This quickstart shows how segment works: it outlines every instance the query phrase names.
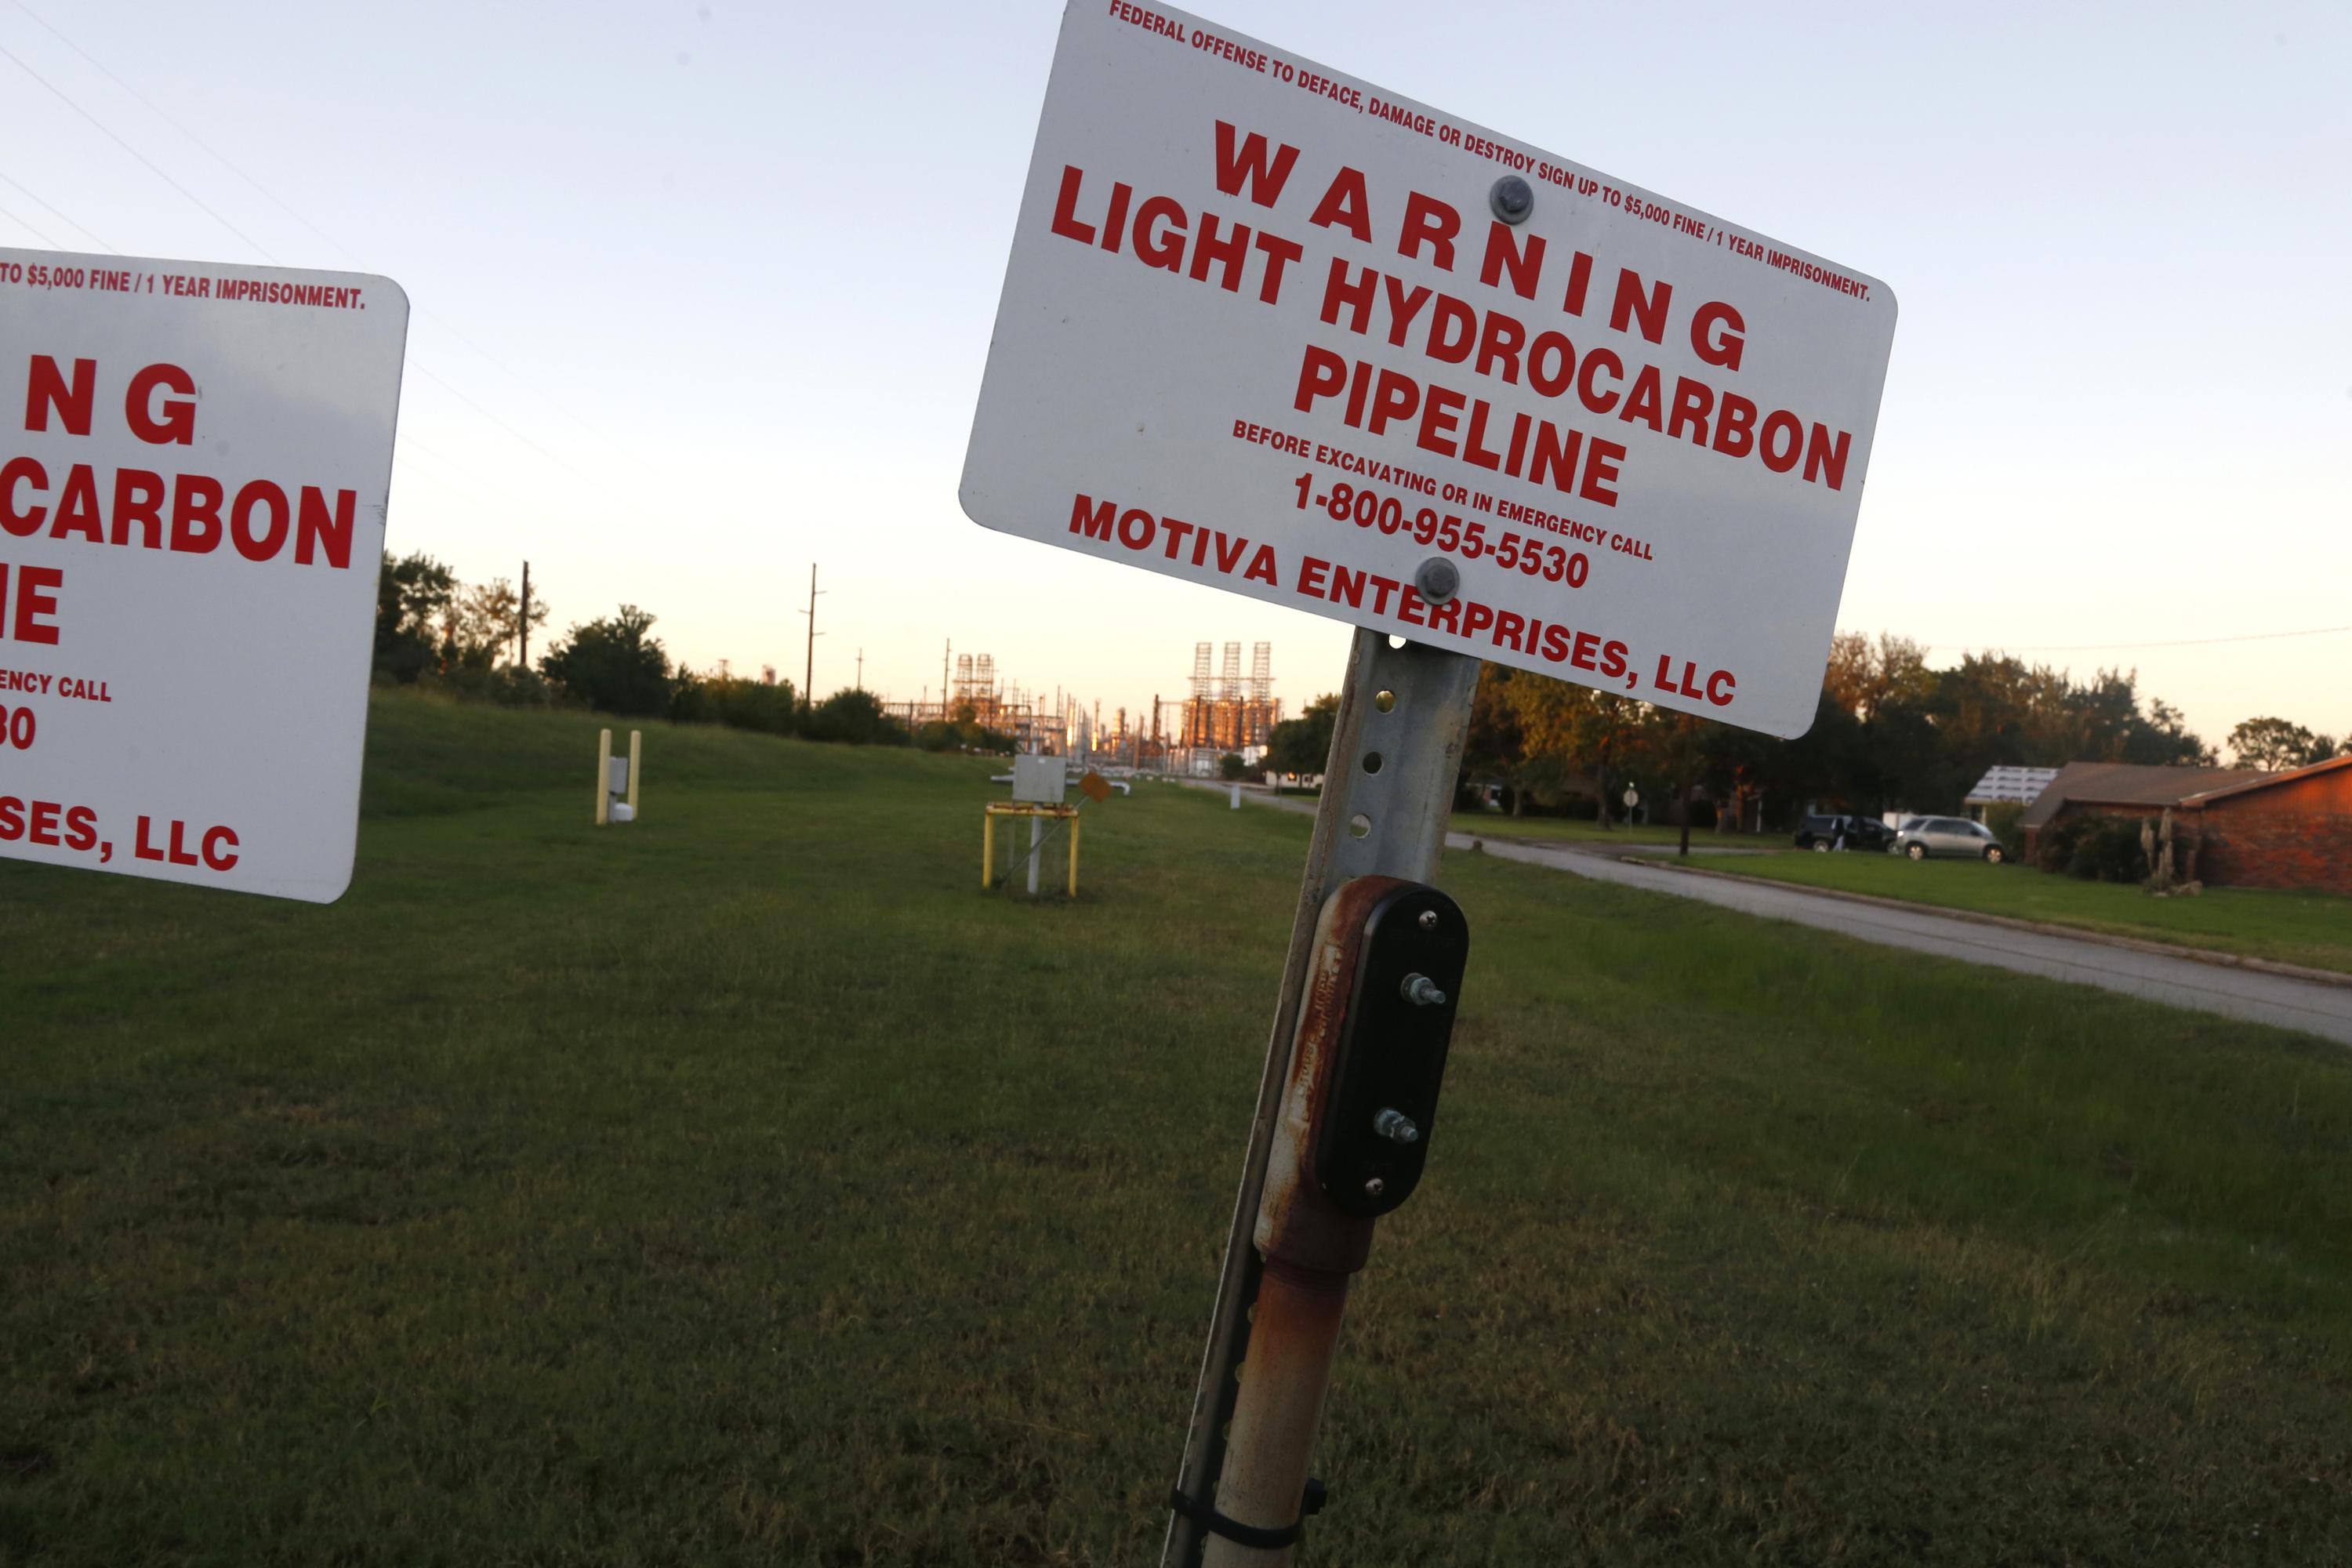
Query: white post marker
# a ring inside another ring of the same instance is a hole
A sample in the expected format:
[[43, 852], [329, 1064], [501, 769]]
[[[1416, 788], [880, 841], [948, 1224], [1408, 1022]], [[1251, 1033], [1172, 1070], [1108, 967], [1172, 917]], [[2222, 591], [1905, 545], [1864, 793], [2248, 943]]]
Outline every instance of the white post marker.
[[400, 287], [378, 276], [0, 248], [0, 856], [320, 902], [340, 898], [352, 872], [375, 606], [408, 309]]
[[[1168, 7], [1114, 2], [1066, 10], [960, 489], [966, 513], [986, 526], [1357, 626], [1163, 1555], [1171, 1568], [1285, 1563], [1314, 1501], [1306, 1473], [1349, 1280], [1368, 1254], [1371, 1225], [1418, 1182], [1458, 984], [1389, 972], [1410, 953], [1465, 955], [1458, 910], [1428, 884], [1442, 847], [1481, 658], [1784, 737], [1810, 727], [1841, 593], [1895, 322], [1892, 291], [1865, 275]], [[1358, 995], [1337, 978], [1353, 966], [1382, 982]], [[1419, 910], [1411, 928], [1380, 923], [1402, 900]]]
[[642, 732], [631, 731], [626, 758], [613, 755], [612, 731], [604, 729], [599, 731], [598, 783], [594, 819], [597, 825], [634, 823], [638, 808], [638, 787], [642, 752]]
[[608, 823], [614, 791], [614, 776], [611, 729], [600, 729], [599, 737], [593, 814], [594, 825], [603, 826]]

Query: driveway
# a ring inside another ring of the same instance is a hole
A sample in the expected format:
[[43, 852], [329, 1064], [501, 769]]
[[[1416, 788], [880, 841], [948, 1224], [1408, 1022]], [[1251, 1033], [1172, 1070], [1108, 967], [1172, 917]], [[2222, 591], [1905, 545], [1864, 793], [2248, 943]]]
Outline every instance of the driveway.
[[[1669, 867], [1629, 864], [1614, 850], [1512, 842], [1453, 832], [1446, 847], [1463, 851], [1482, 841], [1485, 853], [1603, 881], [1708, 902], [1761, 918], [1791, 921], [1869, 942], [2106, 989], [2164, 1004], [2288, 1028], [2352, 1046], [2352, 985], [2302, 980], [2104, 942], [1984, 924], [1917, 909], [1853, 901], [1761, 880], [1696, 875]], [[1244, 798], [1312, 814], [1311, 798], [1267, 796], [1244, 790]]]

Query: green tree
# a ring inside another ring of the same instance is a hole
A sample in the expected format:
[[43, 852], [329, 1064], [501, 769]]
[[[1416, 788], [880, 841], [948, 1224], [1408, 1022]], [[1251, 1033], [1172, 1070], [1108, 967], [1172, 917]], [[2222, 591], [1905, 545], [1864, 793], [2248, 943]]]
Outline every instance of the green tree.
[[909, 738], [902, 726], [887, 715], [878, 697], [858, 688], [845, 688], [815, 706], [806, 718], [804, 731], [810, 739], [855, 744], [906, 744]]
[[1696, 715], [1650, 705], [1644, 718], [1644, 748], [1663, 771], [1669, 792], [1663, 802], [1680, 831], [1678, 854], [1688, 856], [1692, 795], [1706, 765], [1706, 729], [1713, 728]]
[[[517, 659], [523, 617], [520, 596], [510, 580], [501, 577], [457, 592], [443, 609], [444, 643], [457, 666], [486, 670]], [[550, 611], [545, 600], [534, 595], [529, 619], [534, 630], [545, 626]]]
[[1315, 698], [1297, 717], [1276, 724], [1270, 734], [1265, 765], [1275, 773], [1302, 775], [1320, 774], [1328, 765], [1339, 700], [1335, 693]]
[[2168, 765], [2211, 766], [2218, 763], [2217, 752], [2187, 729], [2182, 714], [2160, 699], [2150, 698], [2147, 714], [2137, 721], [2127, 734], [2121, 760], [2133, 763]]
[[647, 635], [656, 617], [635, 606], [623, 605], [614, 616], [572, 627], [565, 640], [541, 658], [541, 671], [577, 700], [596, 710], [622, 716], [662, 716], [669, 710], [672, 688], [670, 662], [661, 641]]
[[415, 552], [396, 561], [387, 551], [382, 558], [373, 643], [373, 670], [402, 684], [413, 684], [438, 666], [438, 655], [434, 626], [445, 616], [459, 584], [448, 567], [426, 555]]
[[1499, 784], [1507, 795], [1509, 815], [1520, 817], [1531, 791], [1547, 773], [1559, 771], [1533, 764], [1513, 697], [1514, 683], [1548, 679], [1489, 662], [1483, 662], [1466, 733], [1457, 788], [1479, 785], [1475, 805], [1484, 809], [1486, 784]]
[[1228, 752], [1220, 756], [1218, 763], [1220, 776], [1226, 781], [1238, 781], [1247, 774], [1247, 766], [1238, 753]]
[[2336, 740], [2281, 718], [2265, 716], [2249, 719], [2233, 727], [2226, 740], [2236, 765], [2279, 772], [2326, 760], [2337, 753]]
[[1580, 768], [1591, 775], [1599, 800], [1599, 824], [1610, 826], [1612, 773], [1633, 763], [1642, 740], [1643, 714], [1647, 705], [1614, 693], [1539, 678], [1524, 681], [1514, 679], [1508, 688], [1510, 706], [1517, 718], [1528, 764], [1540, 773], [1549, 763], [1554, 782]]

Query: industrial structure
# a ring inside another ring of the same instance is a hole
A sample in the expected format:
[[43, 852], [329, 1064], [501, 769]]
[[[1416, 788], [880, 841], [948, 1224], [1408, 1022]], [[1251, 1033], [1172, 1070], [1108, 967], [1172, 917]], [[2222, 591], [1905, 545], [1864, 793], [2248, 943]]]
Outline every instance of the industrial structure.
[[[1031, 694], [1016, 684], [1009, 686], [1001, 679], [992, 653], [953, 655], [951, 643], [943, 654], [941, 695], [935, 700], [927, 689], [921, 700], [885, 703], [885, 711], [914, 732], [930, 723], [972, 723], [1012, 738], [1016, 751], [1059, 751], [1064, 731], [1060, 714], [1040, 712]], [[951, 657], [953, 674], [950, 679], [949, 660]]]
[[1234, 752], [1249, 760], [1269, 743], [1274, 726], [1281, 721], [1280, 705], [1271, 695], [1271, 643], [1255, 643], [1250, 675], [1244, 682], [1241, 673], [1241, 643], [1229, 641], [1223, 645], [1221, 674], [1211, 679], [1212, 642], [1197, 643], [1190, 691], [1182, 710], [1175, 745], [1188, 752], [1208, 751], [1213, 756]]
[[886, 700], [883, 710], [914, 732], [932, 723], [972, 723], [1011, 738], [1013, 750], [1090, 759], [1093, 763], [1151, 772], [1213, 775], [1223, 754], [1235, 753], [1253, 764], [1261, 759], [1283, 711], [1272, 693], [1271, 643], [1254, 644], [1249, 676], [1242, 674], [1242, 643], [1223, 644], [1222, 674], [1212, 675], [1214, 643], [1197, 643], [1188, 696], [1180, 703], [1153, 695], [1149, 709], [1118, 707], [1106, 713], [1099, 700], [1087, 702], [1057, 689], [1048, 699], [1003, 679], [991, 653], [954, 653], [951, 643], [943, 652], [938, 697], [927, 689], [918, 700]]

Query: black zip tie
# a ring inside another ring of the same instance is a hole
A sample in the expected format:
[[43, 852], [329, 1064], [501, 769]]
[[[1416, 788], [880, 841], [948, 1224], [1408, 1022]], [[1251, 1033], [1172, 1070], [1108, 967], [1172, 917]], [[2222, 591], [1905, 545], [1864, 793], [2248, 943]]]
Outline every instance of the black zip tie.
[[1202, 1525], [1207, 1531], [1255, 1549], [1273, 1550], [1292, 1546], [1303, 1537], [1305, 1520], [1320, 1511], [1328, 1499], [1328, 1489], [1320, 1480], [1309, 1479], [1302, 1501], [1302, 1517], [1288, 1526], [1270, 1529], [1248, 1525], [1224, 1516], [1212, 1505], [1194, 1500], [1178, 1489], [1171, 1489], [1169, 1504], [1175, 1512]]

